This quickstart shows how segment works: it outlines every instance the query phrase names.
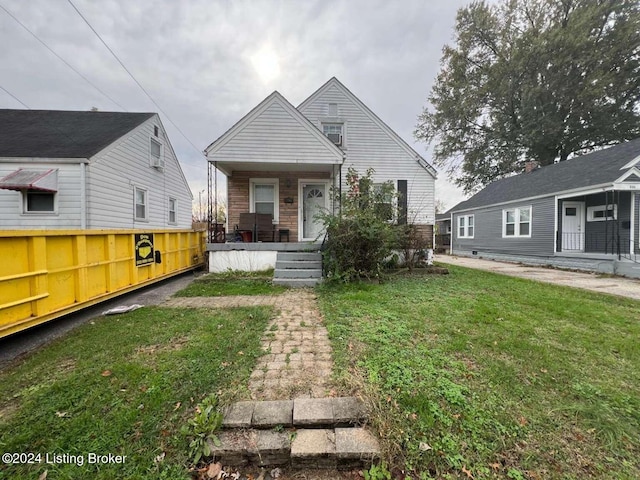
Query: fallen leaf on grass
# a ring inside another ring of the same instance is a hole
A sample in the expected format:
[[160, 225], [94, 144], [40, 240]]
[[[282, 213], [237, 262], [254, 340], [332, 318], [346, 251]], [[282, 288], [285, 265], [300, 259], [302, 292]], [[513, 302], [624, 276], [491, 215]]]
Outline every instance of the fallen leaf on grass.
[[499, 470], [501, 468], [501, 464], [496, 462], [496, 463], [491, 464], [490, 467], [494, 470]]
[[181, 404], [181, 402], [177, 402], [174, 407], [174, 411], [178, 410], [180, 408]]
[[45, 470], [38, 478], [38, 480], [46, 480], [48, 474], [48, 470]]
[[239, 355], [244, 355], [244, 352], [242, 351], [240, 351], [236, 354]]
[[101, 373], [101, 376], [106, 377], [113, 375], [111, 374], [113, 373], [109, 370], [106, 370]]
[[420, 442], [419, 445], [419, 449], [422, 451], [428, 451], [432, 449], [432, 448], [428, 443], [424, 442]]
[[157, 455], [154, 459], [154, 463], [158, 464], [162, 462], [164, 459], [167, 453], [163, 452], [161, 454]]
[[522, 416], [519, 419], [519, 424], [524, 427], [525, 426], [529, 423], [528, 422], [526, 418]]
[[462, 470], [462, 472], [466, 474], [468, 478], [472, 479], [474, 478], [471, 471], [467, 469], [463, 465]]
[[69, 415], [68, 412], [62, 412], [56, 411], [55, 413], [57, 417], [61, 418], [65, 418], [70, 416]]

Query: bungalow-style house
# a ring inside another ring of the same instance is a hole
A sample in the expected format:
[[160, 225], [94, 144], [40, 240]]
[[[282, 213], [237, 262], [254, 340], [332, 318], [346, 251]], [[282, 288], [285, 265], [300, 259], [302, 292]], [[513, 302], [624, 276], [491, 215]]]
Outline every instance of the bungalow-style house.
[[[246, 214], [257, 213], [270, 215], [275, 231], [262, 230], [253, 241], [280, 241], [282, 245], [264, 245], [258, 249], [270, 249], [273, 255], [260, 266], [274, 266], [276, 249], [297, 248], [291, 244], [322, 240], [322, 226], [315, 216], [320, 209], [338, 210], [332, 201], [331, 189], [340, 191], [345, 184], [347, 171], [351, 166], [361, 173], [372, 167], [375, 171], [373, 178], [375, 183], [392, 182], [399, 194], [395, 220], [401, 223], [409, 221], [417, 226], [426, 239], [432, 240], [435, 220], [434, 199], [435, 170], [396, 133], [340, 82], [334, 76], [296, 108], [276, 90], [207, 148], [205, 152], [210, 165], [227, 176], [227, 232], [232, 232]], [[209, 250], [250, 249], [250, 245], [218, 246], [211, 244]]]
[[1, 109], [0, 114], [0, 229], [191, 229], [192, 194], [159, 116], [154, 113], [132, 113], [88, 111], [13, 110]]
[[511, 260], [525, 263], [546, 264], [640, 277], [639, 241], [640, 237], [640, 138], [622, 144], [540, 168], [530, 161], [524, 173], [493, 182], [475, 195], [451, 209], [452, 232], [451, 253], [458, 255], [475, 255], [486, 258]]

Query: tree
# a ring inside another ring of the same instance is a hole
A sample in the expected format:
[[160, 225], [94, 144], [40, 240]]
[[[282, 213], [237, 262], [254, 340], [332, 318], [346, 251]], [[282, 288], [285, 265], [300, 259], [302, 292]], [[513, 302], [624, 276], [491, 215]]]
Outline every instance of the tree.
[[447, 169], [450, 176], [469, 193], [497, 179], [523, 170], [525, 160], [536, 160], [541, 166], [564, 160], [571, 156], [640, 136], [640, 4], [635, 0], [502, 0], [501, 4], [492, 6], [480, 0], [458, 11], [454, 46], [444, 46], [441, 68], [428, 98], [432, 108], [424, 108], [415, 131], [416, 138], [434, 144], [434, 163]]

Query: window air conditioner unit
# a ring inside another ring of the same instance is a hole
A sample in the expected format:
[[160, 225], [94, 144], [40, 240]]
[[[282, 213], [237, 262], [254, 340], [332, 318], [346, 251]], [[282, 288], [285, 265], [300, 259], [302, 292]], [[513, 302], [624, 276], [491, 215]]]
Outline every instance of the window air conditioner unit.
[[328, 133], [327, 135], [328, 137], [332, 142], [338, 146], [341, 146], [342, 144], [342, 134], [334, 133]]
[[160, 169], [164, 169], [165, 165], [164, 159], [160, 156], [161, 157], [157, 157], [152, 155], [151, 157], [151, 161], [152, 167]]

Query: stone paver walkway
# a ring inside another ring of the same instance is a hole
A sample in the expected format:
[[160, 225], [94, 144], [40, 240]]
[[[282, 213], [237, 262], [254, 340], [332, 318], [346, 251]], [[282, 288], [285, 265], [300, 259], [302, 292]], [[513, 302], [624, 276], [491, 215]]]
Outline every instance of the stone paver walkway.
[[524, 265], [476, 258], [462, 257], [443, 255], [439, 255], [435, 258], [436, 262], [489, 271], [501, 274], [578, 288], [640, 300], [640, 281], [621, 277], [604, 277], [596, 274]]
[[262, 337], [263, 356], [259, 358], [255, 369], [250, 376], [249, 387], [253, 400], [266, 400], [304, 398], [321, 398], [329, 395], [332, 387], [330, 380], [333, 365], [328, 334], [317, 306], [316, 297], [312, 290], [293, 289], [279, 295], [267, 296], [198, 297], [182, 297], [169, 299], [163, 306], [181, 308], [223, 308], [266, 305], [275, 307], [278, 311], [276, 318], [269, 324]]

